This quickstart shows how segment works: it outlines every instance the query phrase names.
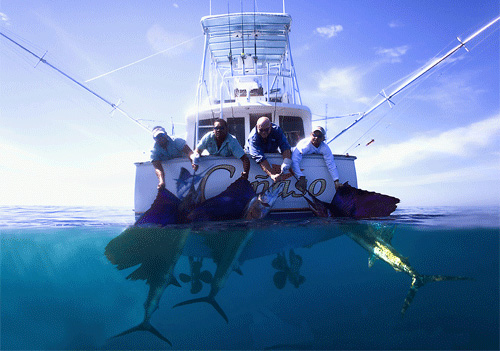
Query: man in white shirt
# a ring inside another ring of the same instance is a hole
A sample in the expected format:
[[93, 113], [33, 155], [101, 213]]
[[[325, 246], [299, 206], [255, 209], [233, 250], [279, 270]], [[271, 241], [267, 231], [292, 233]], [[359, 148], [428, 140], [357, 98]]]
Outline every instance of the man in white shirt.
[[322, 154], [328, 169], [334, 182], [336, 191], [340, 186], [338, 171], [335, 163], [333, 155], [328, 145], [324, 142], [326, 135], [325, 131], [321, 126], [313, 127], [313, 130], [309, 139], [303, 139], [297, 144], [295, 149], [292, 154], [292, 169], [298, 180], [295, 187], [300, 191], [305, 192], [307, 188], [307, 179], [301, 171], [300, 168], [300, 163], [303, 155], [312, 154]]

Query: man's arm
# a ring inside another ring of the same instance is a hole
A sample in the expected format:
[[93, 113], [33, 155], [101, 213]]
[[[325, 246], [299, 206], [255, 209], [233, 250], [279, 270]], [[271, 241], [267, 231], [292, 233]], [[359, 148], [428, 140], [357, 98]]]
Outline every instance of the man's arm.
[[195, 164], [195, 160], [194, 153], [191, 149], [186, 143], [181, 151], [187, 156], [191, 163], [192, 167], [195, 171], [198, 169], [198, 164]]
[[159, 180], [158, 189], [166, 187], [165, 186], [165, 179], [164, 170], [162, 165], [162, 161], [152, 161], [153, 166], [155, 170], [155, 173]]
[[267, 159], [264, 159], [263, 161], [259, 163], [260, 166], [265, 173], [275, 182], [279, 180], [281, 174], [274, 174], [272, 173], [272, 169]]
[[328, 145], [327, 145], [323, 142], [321, 147], [320, 149], [322, 153], [327, 167], [330, 173], [332, 178], [334, 181], [335, 189], [337, 190], [341, 185], [339, 181], [339, 177], [338, 170], [336, 166], [332, 152]]
[[242, 160], [243, 166], [243, 171], [241, 174], [241, 175], [244, 179], [248, 179], [249, 172], [250, 166], [250, 162], [247, 156], [245, 155], [243, 155], [240, 159]]
[[302, 154], [300, 150], [297, 148], [293, 151], [292, 156], [292, 168], [295, 175], [298, 178], [305, 175], [301, 172], [300, 167], [300, 163], [302, 158]]

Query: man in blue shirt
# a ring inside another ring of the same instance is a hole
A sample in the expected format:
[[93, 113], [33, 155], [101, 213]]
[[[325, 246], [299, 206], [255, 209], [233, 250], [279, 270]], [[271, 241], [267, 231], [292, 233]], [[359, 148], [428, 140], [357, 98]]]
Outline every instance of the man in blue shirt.
[[201, 153], [206, 149], [210, 155], [228, 157], [233, 156], [242, 160], [243, 164], [243, 171], [240, 175], [247, 180], [250, 167], [250, 162], [243, 149], [235, 137], [228, 133], [227, 121], [218, 118], [214, 123], [214, 130], [204, 135], [197, 145], [195, 151], [195, 155], [193, 159], [193, 163], [197, 165]]
[[[168, 136], [164, 128], [160, 126], [154, 127], [152, 132], [155, 143], [153, 149], [151, 152], [151, 161], [153, 165], [159, 181], [158, 188], [165, 188], [165, 176], [162, 161], [166, 161], [175, 158], [182, 157], [183, 154], [187, 156], [191, 160], [190, 156], [193, 152], [182, 138], [172, 138]], [[192, 162], [192, 166], [195, 170], [199, 167]]]
[[[261, 167], [264, 172], [275, 182], [280, 180], [282, 173], [286, 173], [290, 168], [292, 163], [291, 158], [291, 148], [282, 129], [270, 121], [268, 117], [263, 116], [259, 118], [254, 129], [250, 133], [245, 146], [245, 150]], [[283, 157], [283, 162], [281, 166], [281, 172], [276, 174], [272, 173], [272, 168], [266, 158], [265, 153], [278, 153], [278, 148]]]

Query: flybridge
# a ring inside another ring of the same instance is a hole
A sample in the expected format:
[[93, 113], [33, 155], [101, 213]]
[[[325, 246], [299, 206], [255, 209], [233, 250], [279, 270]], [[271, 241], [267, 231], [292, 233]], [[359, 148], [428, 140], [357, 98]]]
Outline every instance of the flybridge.
[[288, 14], [270, 13], [253, 13], [245, 13], [209, 16], [201, 18], [201, 23], [205, 36], [205, 52], [199, 84], [199, 93], [202, 93], [202, 87], [211, 104], [218, 104], [222, 102], [249, 101], [262, 101], [301, 104], [301, 100], [292, 58], [290, 50], [289, 33], [292, 19]]

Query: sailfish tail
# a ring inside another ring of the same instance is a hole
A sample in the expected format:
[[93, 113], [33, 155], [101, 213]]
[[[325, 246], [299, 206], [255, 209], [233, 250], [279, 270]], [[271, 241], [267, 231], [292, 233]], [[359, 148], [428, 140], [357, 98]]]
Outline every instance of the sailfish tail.
[[206, 297], [198, 298], [185, 301], [177, 304], [172, 307], [174, 308], [179, 306], [186, 305], [200, 302], [204, 302], [208, 303], [213, 306], [218, 313], [222, 316], [227, 323], [228, 323], [228, 318], [224, 311], [223, 310], [217, 302], [213, 296], [208, 296]]
[[114, 338], [138, 331], [147, 331], [151, 333], [160, 339], [166, 342], [172, 347], [172, 343], [166, 338], [155, 328], [148, 322], [150, 321], [145, 321], [140, 324], [134, 327], [112, 337]]
[[432, 275], [413, 275], [412, 279], [412, 283], [409, 291], [404, 302], [401, 311], [402, 316], [406, 311], [412, 302], [419, 288], [423, 286], [429, 282], [448, 281], [467, 280], [473, 280], [472, 278], [460, 276], [454, 276]]

